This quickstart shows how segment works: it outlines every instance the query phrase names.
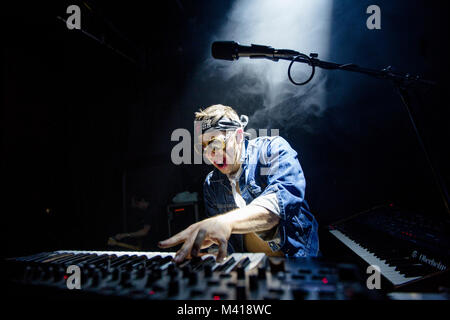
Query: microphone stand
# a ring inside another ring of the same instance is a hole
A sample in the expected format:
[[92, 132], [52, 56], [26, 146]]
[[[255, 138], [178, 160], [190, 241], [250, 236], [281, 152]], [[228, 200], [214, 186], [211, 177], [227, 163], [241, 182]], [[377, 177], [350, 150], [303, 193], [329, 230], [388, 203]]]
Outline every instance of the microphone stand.
[[[381, 79], [391, 80], [396, 88], [396, 90], [400, 96], [403, 104], [406, 108], [416, 136], [420, 146], [425, 156], [429, 166], [443, 202], [448, 214], [450, 214], [449, 205], [449, 198], [447, 189], [444, 181], [438, 169], [433, 165], [425, 144], [421, 136], [411, 104], [411, 101], [408, 89], [414, 86], [437, 86], [436, 82], [419, 78], [418, 76], [412, 76], [409, 74], [405, 74], [394, 72], [390, 66], [380, 70], [363, 68], [351, 63], [345, 64], [341, 64], [319, 60], [317, 53], [311, 53], [309, 57], [305, 54], [289, 51], [293, 54], [278, 54], [276, 50], [274, 54], [269, 60], [276, 61], [279, 59], [291, 61], [288, 71], [288, 75], [291, 82], [297, 85], [304, 85], [313, 79], [315, 67], [331, 70], [342, 70], [361, 73]], [[294, 62], [306, 63], [312, 67], [312, 71], [310, 77], [305, 81], [301, 83], [296, 83], [292, 78], [290, 74], [291, 67]], [[253, 57], [256, 58], [266, 58], [264, 57]]]

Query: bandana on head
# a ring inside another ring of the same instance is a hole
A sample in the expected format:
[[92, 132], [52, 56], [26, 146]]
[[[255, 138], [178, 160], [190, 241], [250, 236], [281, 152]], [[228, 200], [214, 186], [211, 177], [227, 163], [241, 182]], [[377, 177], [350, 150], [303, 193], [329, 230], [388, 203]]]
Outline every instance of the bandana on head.
[[245, 128], [248, 122], [248, 117], [245, 115], [241, 115], [240, 121], [232, 120], [228, 118], [223, 117], [212, 126], [212, 119], [208, 119], [198, 122], [196, 129], [197, 135], [203, 134], [209, 131], [220, 130], [228, 130], [232, 129]]

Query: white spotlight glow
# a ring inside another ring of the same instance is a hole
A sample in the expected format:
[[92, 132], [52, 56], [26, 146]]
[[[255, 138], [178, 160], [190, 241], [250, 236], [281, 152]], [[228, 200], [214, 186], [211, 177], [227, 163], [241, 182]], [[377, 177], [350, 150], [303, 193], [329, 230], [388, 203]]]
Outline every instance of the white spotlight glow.
[[[229, 14], [225, 24], [212, 41], [235, 41], [243, 45], [258, 44], [280, 49], [292, 49], [307, 54], [314, 52], [319, 54], [320, 59], [326, 60], [329, 50], [329, 40], [332, 4], [332, 0], [282, 0], [278, 1], [268, 0], [241, 0], [235, 2]], [[311, 85], [307, 85], [303, 87], [296, 86], [290, 83], [287, 76], [288, 61], [272, 62], [268, 60], [258, 60], [242, 58], [234, 62], [221, 61], [210, 58], [210, 52], [208, 52], [209, 57], [205, 62], [202, 74], [208, 74], [215, 79], [219, 72], [225, 81], [245, 75], [246, 79], [250, 78], [254, 80], [242, 83], [234, 94], [244, 94], [263, 95], [263, 105], [257, 108], [252, 118], [252, 123], [259, 117], [265, 117], [270, 109], [288, 99], [292, 102], [292, 98], [301, 98], [301, 105], [298, 112], [311, 112], [318, 115], [324, 110], [325, 97], [324, 92], [324, 74], [318, 69]], [[293, 68], [293, 77], [298, 81], [306, 79], [307, 75], [300, 76], [302, 72], [308, 73], [310, 69], [305, 65]], [[315, 106], [307, 110], [311, 105]]]

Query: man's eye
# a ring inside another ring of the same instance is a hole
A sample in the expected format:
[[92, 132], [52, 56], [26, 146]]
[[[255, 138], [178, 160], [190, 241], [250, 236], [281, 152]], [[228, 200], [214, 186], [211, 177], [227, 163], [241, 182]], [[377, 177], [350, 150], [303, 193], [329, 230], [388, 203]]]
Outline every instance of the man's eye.
[[207, 146], [212, 142], [210, 141], [206, 143], [203, 143], [202, 145], [203, 149], [207, 148]]
[[214, 137], [207, 142], [202, 144], [204, 150], [206, 148], [215, 140]]

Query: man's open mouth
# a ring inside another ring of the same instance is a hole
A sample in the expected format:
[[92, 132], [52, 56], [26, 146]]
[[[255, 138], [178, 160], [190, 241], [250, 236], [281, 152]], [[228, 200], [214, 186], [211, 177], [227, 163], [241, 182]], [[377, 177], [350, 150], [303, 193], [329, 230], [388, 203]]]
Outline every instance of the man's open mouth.
[[218, 168], [222, 169], [226, 167], [227, 165], [226, 161], [226, 157], [224, 156], [221, 163], [214, 162], [214, 163]]

